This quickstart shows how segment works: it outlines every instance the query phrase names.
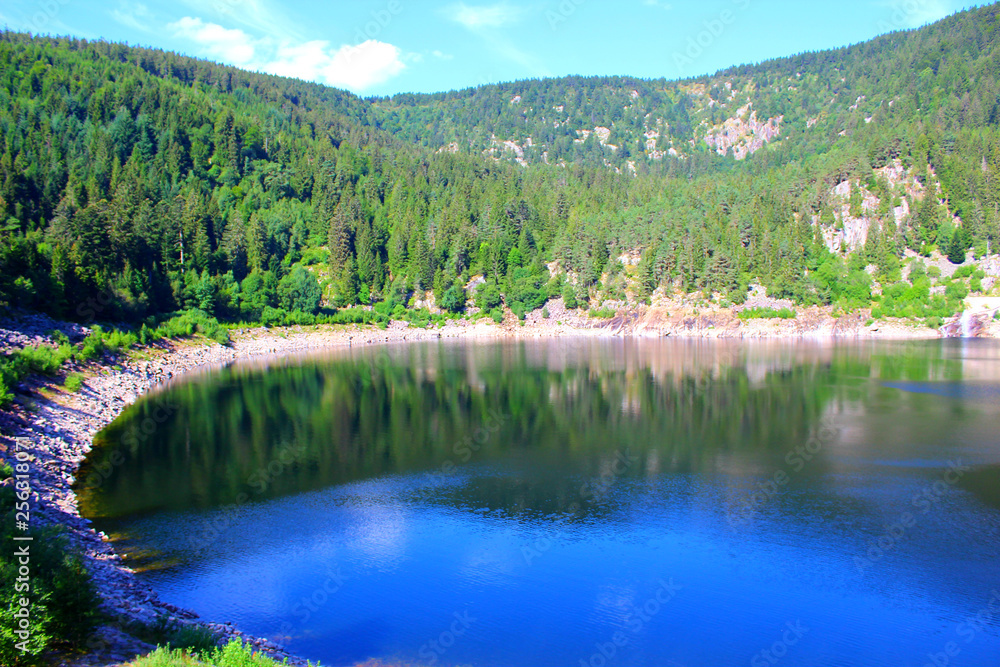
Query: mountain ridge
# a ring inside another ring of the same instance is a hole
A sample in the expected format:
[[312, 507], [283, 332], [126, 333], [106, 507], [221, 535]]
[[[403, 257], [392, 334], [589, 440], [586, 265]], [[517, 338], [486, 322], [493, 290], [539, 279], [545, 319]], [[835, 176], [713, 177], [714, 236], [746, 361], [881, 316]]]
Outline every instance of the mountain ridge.
[[[136, 322], [193, 307], [225, 320], [306, 321], [332, 309], [363, 305], [386, 317], [419, 303], [459, 313], [474, 301], [483, 313], [507, 307], [520, 316], [554, 296], [586, 304], [648, 300], [655, 291], [702, 292], [710, 301], [740, 303], [751, 284], [762, 284], [775, 297], [848, 309], [886, 307], [882, 286], [901, 281], [914, 257], [939, 251], [962, 261], [971, 247], [978, 257], [995, 250], [1000, 231], [1000, 46], [996, 41], [997, 4], [956, 14], [933, 25], [830, 51], [801, 54], [679, 81], [625, 77], [572, 77], [493, 84], [456, 92], [366, 99], [317, 84], [222, 66], [172, 53], [103, 42], [0, 33], [0, 303], [81, 318], [80, 304], [97, 292], [109, 303], [96, 317]], [[936, 302], [927, 289], [904, 299], [911, 317], [938, 319], [958, 309], [959, 286]], [[615, 259], [627, 252], [642, 258], [628, 267]], [[555, 261], [566, 270], [558, 276], [546, 268]], [[484, 286], [467, 292], [477, 276]]]

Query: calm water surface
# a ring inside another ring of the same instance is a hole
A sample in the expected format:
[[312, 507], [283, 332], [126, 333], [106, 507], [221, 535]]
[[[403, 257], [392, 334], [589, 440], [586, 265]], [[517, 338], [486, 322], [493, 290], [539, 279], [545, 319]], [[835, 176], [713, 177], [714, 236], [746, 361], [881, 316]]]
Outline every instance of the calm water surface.
[[1000, 346], [984, 341], [856, 344], [561, 340], [557, 341], [404, 345], [221, 369], [192, 378], [137, 403], [105, 430], [81, 475], [81, 508], [111, 537], [164, 600], [285, 643], [292, 651], [328, 665], [348, 665], [374, 658], [402, 664], [545, 665], [944, 665], [1000, 665]]

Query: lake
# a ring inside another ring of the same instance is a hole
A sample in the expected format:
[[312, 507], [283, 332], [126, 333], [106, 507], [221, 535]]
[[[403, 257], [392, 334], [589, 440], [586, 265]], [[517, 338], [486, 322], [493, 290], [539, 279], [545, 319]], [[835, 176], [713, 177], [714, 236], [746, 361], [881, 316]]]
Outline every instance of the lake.
[[374, 659], [395, 664], [458, 665], [986, 665], [1000, 662], [1000, 345], [980, 340], [849, 343], [580, 339], [402, 344], [235, 366], [194, 375], [138, 402], [101, 433], [80, 475], [80, 510], [107, 534], [163, 600], [283, 643], [294, 653], [334, 666]]

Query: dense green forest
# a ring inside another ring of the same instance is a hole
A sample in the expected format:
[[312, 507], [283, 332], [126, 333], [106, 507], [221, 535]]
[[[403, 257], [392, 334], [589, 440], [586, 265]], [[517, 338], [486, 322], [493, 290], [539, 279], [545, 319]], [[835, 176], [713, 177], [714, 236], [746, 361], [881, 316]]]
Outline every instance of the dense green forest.
[[[561, 294], [569, 303], [646, 297], [657, 287], [703, 293], [739, 303], [753, 281], [801, 304], [834, 304], [847, 309], [877, 305], [888, 315], [950, 315], [962, 288], [930, 297], [930, 280], [918, 269], [906, 283], [873, 297], [871, 282], [898, 282], [904, 249], [947, 252], [960, 263], [967, 248], [995, 249], [1000, 235], [1000, 49], [997, 5], [964, 12], [916, 31], [898, 32], [846, 49], [804, 54], [684, 81], [568, 77], [485, 86], [458, 92], [367, 100], [317, 84], [243, 71], [167, 52], [102, 42], [0, 32], [0, 302], [78, 320], [132, 321], [194, 308], [228, 321], [306, 321], [320, 311], [371, 303], [382, 316], [395, 315], [429, 289], [440, 307], [459, 313], [471, 297], [488, 313], [504, 304], [520, 315]], [[822, 234], [844, 224], [833, 188], [849, 181], [852, 212], [861, 215], [861, 192], [876, 198], [863, 248], [829, 247]], [[705, 140], [735, 121], [769, 126], [770, 136], [744, 130], [742, 158]], [[934, 195], [917, 198], [876, 171], [897, 161]], [[642, 256], [629, 273], [616, 258], [624, 252]], [[905, 199], [911, 212], [898, 224], [891, 210]], [[463, 287], [476, 274], [487, 280], [473, 295]], [[566, 271], [553, 278], [546, 264], [555, 261]]]

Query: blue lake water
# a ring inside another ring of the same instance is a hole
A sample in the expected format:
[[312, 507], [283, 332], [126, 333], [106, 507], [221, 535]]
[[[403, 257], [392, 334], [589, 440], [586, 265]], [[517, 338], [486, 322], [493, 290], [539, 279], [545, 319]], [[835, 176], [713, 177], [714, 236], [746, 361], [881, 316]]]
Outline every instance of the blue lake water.
[[80, 506], [111, 537], [163, 599], [211, 619], [284, 642], [291, 651], [330, 666], [362, 663], [457, 665], [850, 665], [1000, 665], [1000, 347], [991, 342], [771, 343], [587, 340], [419, 344], [355, 350], [259, 365], [239, 365], [198, 375], [141, 401], [105, 430], [81, 475]]

